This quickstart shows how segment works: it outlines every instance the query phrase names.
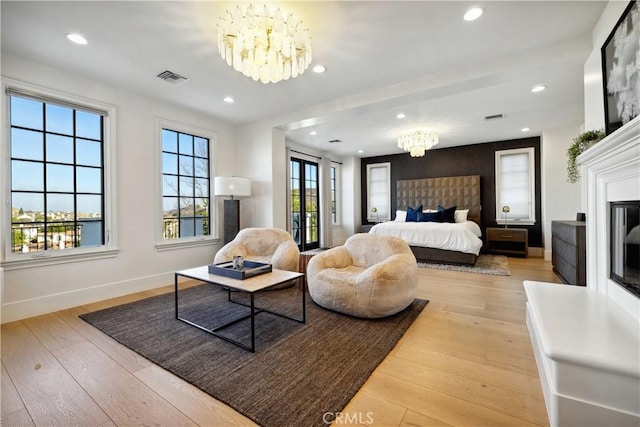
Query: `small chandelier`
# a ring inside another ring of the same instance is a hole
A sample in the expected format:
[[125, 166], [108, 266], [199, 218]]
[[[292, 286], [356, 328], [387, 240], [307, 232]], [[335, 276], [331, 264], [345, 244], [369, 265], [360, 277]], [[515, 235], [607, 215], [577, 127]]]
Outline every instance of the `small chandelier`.
[[218, 47], [221, 57], [233, 68], [256, 81], [260, 80], [264, 83], [274, 83], [301, 75], [308, 67], [312, 60], [311, 39], [307, 28], [303, 28], [301, 21], [296, 21], [291, 14], [285, 19], [279, 8], [273, 15], [266, 5], [260, 10], [249, 4], [244, 14], [239, 4], [233, 12], [226, 11], [226, 16], [220, 19], [218, 26]]
[[433, 131], [414, 131], [401, 135], [398, 139], [398, 147], [409, 152], [412, 157], [419, 157], [424, 156], [426, 151], [438, 144], [438, 134]]

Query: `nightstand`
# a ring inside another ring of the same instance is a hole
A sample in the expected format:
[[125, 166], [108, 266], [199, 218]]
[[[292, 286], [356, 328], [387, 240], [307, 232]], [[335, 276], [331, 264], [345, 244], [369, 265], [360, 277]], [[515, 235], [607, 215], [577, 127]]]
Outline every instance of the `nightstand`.
[[490, 227], [486, 229], [487, 241], [487, 245], [489, 252], [507, 255], [518, 255], [526, 258], [528, 255], [528, 230], [519, 228], [494, 228]]

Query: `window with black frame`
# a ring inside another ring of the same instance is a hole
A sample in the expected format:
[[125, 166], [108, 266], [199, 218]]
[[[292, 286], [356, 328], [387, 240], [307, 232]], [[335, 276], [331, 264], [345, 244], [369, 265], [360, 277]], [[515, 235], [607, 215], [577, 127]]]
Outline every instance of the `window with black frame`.
[[34, 253], [80, 247], [97, 247], [105, 244], [105, 226], [104, 145], [105, 141], [104, 122], [107, 113], [65, 101], [8, 91], [9, 97], [11, 187], [11, 253]]
[[320, 225], [319, 220], [319, 165], [315, 162], [300, 159], [290, 158], [290, 210], [291, 232], [294, 240], [299, 247], [301, 251], [319, 248]]
[[162, 158], [163, 240], [167, 240], [210, 235], [210, 174], [209, 163], [210, 151], [209, 139], [195, 135], [164, 128], [162, 132]]

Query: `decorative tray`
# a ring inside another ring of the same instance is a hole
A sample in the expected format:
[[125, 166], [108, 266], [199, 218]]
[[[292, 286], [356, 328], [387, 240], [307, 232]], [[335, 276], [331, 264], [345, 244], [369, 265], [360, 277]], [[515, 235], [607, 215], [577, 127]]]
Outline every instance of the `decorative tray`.
[[242, 280], [262, 274], [268, 273], [272, 271], [272, 265], [268, 264], [244, 260], [243, 263], [243, 267], [239, 268], [233, 268], [233, 261], [226, 262], [215, 264], [210, 264], [208, 267], [209, 273], [229, 277], [235, 279]]

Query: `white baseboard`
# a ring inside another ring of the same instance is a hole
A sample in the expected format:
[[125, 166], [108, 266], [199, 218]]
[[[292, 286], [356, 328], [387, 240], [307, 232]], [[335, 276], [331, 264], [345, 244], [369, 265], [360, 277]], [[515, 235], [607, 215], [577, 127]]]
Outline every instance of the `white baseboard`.
[[4, 297], [4, 272], [3, 268], [0, 268], [0, 319], [2, 319], [2, 308]]
[[172, 271], [155, 275], [146, 276], [118, 282], [114, 282], [93, 287], [55, 294], [3, 304], [0, 310], [1, 316], [1, 323], [6, 323], [53, 312], [107, 299], [164, 286], [173, 283], [174, 276]]

